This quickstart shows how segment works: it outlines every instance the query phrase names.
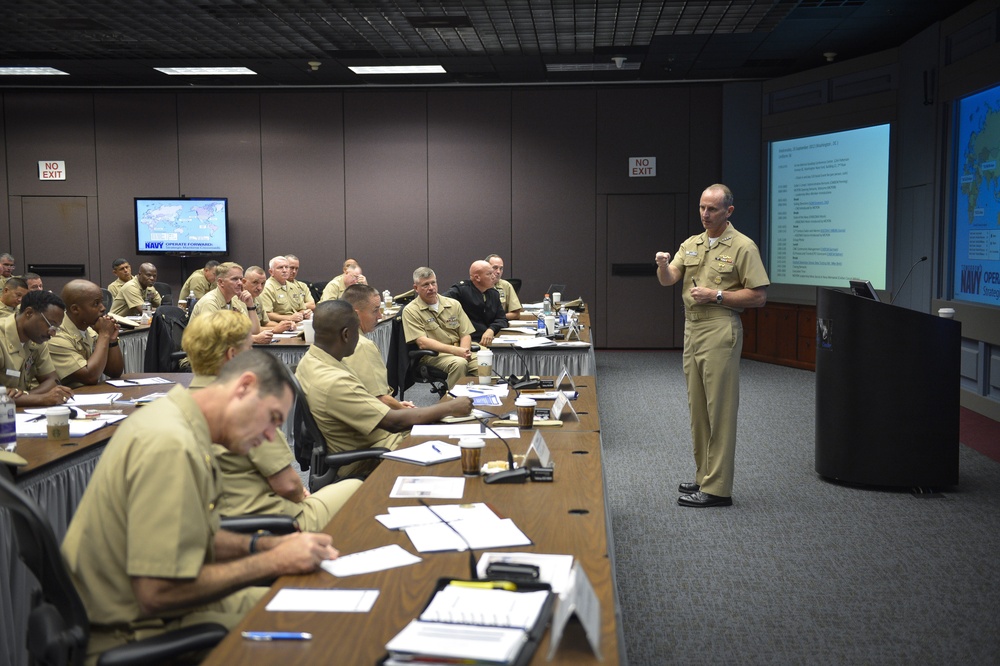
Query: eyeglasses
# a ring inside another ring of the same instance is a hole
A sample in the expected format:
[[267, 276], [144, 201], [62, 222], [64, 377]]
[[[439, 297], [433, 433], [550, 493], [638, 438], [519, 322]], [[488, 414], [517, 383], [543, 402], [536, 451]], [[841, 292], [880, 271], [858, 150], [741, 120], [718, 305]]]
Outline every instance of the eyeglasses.
[[42, 312], [39, 312], [40, 316], [42, 316], [43, 320], [48, 324], [48, 331], [52, 336], [58, 331], [58, 327], [48, 320]]

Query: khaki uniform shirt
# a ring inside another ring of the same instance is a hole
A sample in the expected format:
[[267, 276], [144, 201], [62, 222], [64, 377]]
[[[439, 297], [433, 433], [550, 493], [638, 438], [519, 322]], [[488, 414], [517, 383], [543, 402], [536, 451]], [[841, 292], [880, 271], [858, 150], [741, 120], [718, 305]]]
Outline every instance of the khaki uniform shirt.
[[300, 294], [297, 290], [293, 293], [287, 281], [285, 285], [281, 285], [275, 278], [269, 277], [259, 298], [267, 311], [276, 313], [280, 315], [291, 315], [301, 310], [296, 304], [300, 298]]
[[458, 301], [454, 299], [439, 295], [437, 312], [433, 311], [421, 298], [417, 297], [403, 308], [402, 321], [407, 343], [411, 343], [420, 337], [427, 337], [445, 344], [457, 346], [464, 335], [472, 335], [475, 329]]
[[[756, 245], [753, 241], [738, 231], [731, 224], [711, 249], [706, 232], [692, 236], [683, 242], [670, 263], [682, 271], [682, 282], [685, 287], [691, 286], [693, 278], [698, 286], [725, 291], [766, 286], [770, 284]], [[685, 310], [692, 313], [722, 307], [714, 302], [703, 304], [695, 303], [687, 287], [681, 291]], [[742, 308], [728, 308], [741, 313]]]
[[315, 302], [309, 287], [305, 282], [296, 280], [288, 280], [287, 282], [290, 292], [292, 292], [294, 297], [294, 291], [297, 290], [302, 294], [298, 301], [299, 305], [299, 310], [305, 309], [306, 304]]
[[16, 314], [17, 306], [12, 307], [0, 302], [0, 319], [6, 318]]
[[[329, 447], [332, 452], [346, 451], [376, 447], [386, 447], [394, 450], [409, 432], [392, 433], [377, 426], [390, 408], [368, 392], [357, 377], [342, 363], [313, 344], [307, 351], [297, 367], [296, 375], [308, 400], [310, 410]], [[366, 460], [363, 468], [361, 463], [344, 467], [340, 473], [349, 476], [357, 469], [371, 468]]]
[[209, 292], [197, 301], [190, 318], [192, 318], [212, 312], [225, 309], [240, 312], [249, 318], [249, 312], [246, 306], [238, 296], [234, 296], [227, 304], [220, 290], [216, 289]]
[[208, 281], [204, 274], [204, 269], [198, 269], [189, 276], [182, 286], [179, 296], [179, 300], [186, 300], [192, 291], [197, 299], [201, 299], [206, 294], [215, 288], [215, 284]]
[[260, 297], [254, 298], [254, 303], [257, 309], [257, 313], [259, 322], [262, 327], [269, 323], [268, 311], [264, 307]]
[[524, 309], [512, 285], [507, 281], [501, 278], [495, 288], [500, 294], [500, 299], [505, 313]]
[[0, 352], [2, 352], [4, 369], [3, 384], [9, 389], [16, 388], [27, 392], [39, 386], [38, 377], [47, 375], [55, 371], [48, 348], [47, 343], [37, 344], [29, 340], [22, 346], [17, 332], [16, 317], [11, 316], [0, 320]]
[[110, 310], [111, 314], [126, 316], [133, 314], [133, 310], [141, 311], [144, 302], [148, 301], [153, 308], [159, 307], [161, 300], [160, 295], [152, 285], [144, 292], [138, 281], [138, 277], [134, 277], [123, 286], [115, 296]]
[[320, 302], [338, 299], [346, 289], [344, 282], [344, 275], [342, 274], [332, 279], [326, 286], [321, 296]]
[[374, 396], [391, 395], [392, 392], [389, 387], [387, 377], [387, 369], [379, 349], [376, 344], [366, 337], [361, 335], [356, 349], [353, 354], [343, 359], [343, 364], [348, 367], [361, 382], [369, 393]]
[[[141, 612], [132, 590], [131, 577], [152, 577], [172, 579], [196, 579], [205, 563], [214, 561], [214, 535], [220, 526], [217, 505], [220, 471], [212, 452], [208, 423], [187, 389], [178, 385], [167, 396], [150, 404], [123, 421], [107, 445], [70, 524], [62, 546], [64, 560], [92, 623], [104, 625], [140, 623]], [[174, 611], [168, 617], [179, 617], [186, 613]]]
[[[250, 449], [249, 454], [245, 456], [233, 453], [221, 445], [213, 444], [212, 450], [221, 471], [221, 492], [217, 504], [220, 516], [238, 516], [255, 514], [282, 514], [297, 518], [302, 509], [301, 505], [288, 500], [274, 492], [266, 479], [290, 466], [293, 460], [292, 452], [282, 431], [278, 429], [275, 439], [269, 442], [264, 439], [259, 446]], [[189, 390], [198, 390], [210, 384], [216, 377], [196, 375], [190, 383]]]
[[98, 334], [89, 327], [81, 332], [68, 316], [64, 316], [63, 322], [55, 336], [51, 338], [47, 345], [53, 365], [60, 381], [71, 388], [83, 386], [83, 382], [65, 382], [66, 378], [86, 366], [93, 353]]
[[123, 286], [128, 283], [128, 281], [124, 281], [117, 279], [108, 285], [107, 289], [111, 293], [112, 297], [117, 297], [118, 293]]

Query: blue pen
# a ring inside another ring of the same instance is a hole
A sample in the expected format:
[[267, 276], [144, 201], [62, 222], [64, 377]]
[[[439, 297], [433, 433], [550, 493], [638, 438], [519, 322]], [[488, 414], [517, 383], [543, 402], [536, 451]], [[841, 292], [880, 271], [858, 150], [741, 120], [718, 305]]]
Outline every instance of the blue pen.
[[440, 454], [441, 452], [439, 448], [434, 444], [432, 444], [432, 447], [434, 451]]
[[303, 641], [312, 639], [312, 634], [305, 632], [279, 632], [257, 631], [243, 631], [241, 635], [244, 639], [256, 641], [266, 641], [289, 640]]

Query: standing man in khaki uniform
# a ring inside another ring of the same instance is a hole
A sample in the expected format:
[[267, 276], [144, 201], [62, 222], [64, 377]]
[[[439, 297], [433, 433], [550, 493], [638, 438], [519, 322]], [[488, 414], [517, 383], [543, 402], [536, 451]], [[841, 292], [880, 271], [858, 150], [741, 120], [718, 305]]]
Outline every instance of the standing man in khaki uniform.
[[321, 296], [320, 302], [338, 299], [349, 286], [358, 283], [367, 285], [367, 281], [362, 272], [362, 269], [354, 259], [347, 259], [344, 264], [342, 274], [335, 277], [327, 284]]
[[[299, 528], [304, 531], [321, 531], [362, 483], [357, 479], [349, 479], [321, 488], [311, 495], [292, 465], [292, 453], [284, 434], [279, 430], [272, 441], [264, 441], [245, 456], [230, 451], [221, 445], [213, 444], [213, 449], [222, 472], [222, 492], [217, 506], [222, 516], [269, 514], [287, 515], [295, 519]], [[182, 344], [195, 374], [190, 385], [191, 391], [202, 388], [214, 381], [223, 365], [239, 354], [250, 349], [250, 327], [248, 319], [230, 311], [219, 311], [204, 315], [191, 322], [185, 329]]]
[[195, 270], [187, 279], [183, 284], [179, 296], [180, 300], [184, 300], [188, 298], [192, 292], [196, 299], [200, 299], [211, 290], [214, 288], [216, 279], [215, 269], [220, 262], [213, 260], [209, 260], [202, 269]]
[[[429, 407], [409, 409], [392, 409], [369, 393], [359, 379], [342, 361], [354, 352], [360, 336], [358, 317], [349, 303], [341, 300], [320, 302], [315, 313], [315, 344], [309, 348], [297, 367], [296, 375], [307, 398], [310, 410], [332, 453], [375, 447], [385, 447], [394, 450], [407, 435], [412, 425], [433, 423], [448, 415], [464, 416], [471, 412], [471, 400], [465, 397], [441, 402]], [[341, 474], [370, 473], [378, 461], [363, 461], [343, 468]]]
[[117, 296], [120, 289], [132, 279], [131, 267], [127, 259], [121, 258], [117, 258], [112, 263], [112, 271], [116, 276], [116, 280], [109, 284], [107, 288], [113, 298]]
[[298, 281], [297, 277], [300, 267], [300, 261], [296, 255], [288, 254], [285, 259], [288, 261], [289, 271], [288, 285], [291, 291], [298, 290], [301, 294], [298, 304], [299, 309], [315, 310], [316, 304], [309, 287], [304, 281]]
[[4, 284], [0, 293], [0, 318], [4, 318], [16, 314], [24, 295], [28, 293], [27, 283], [21, 278], [16, 276], [8, 279]]
[[144, 303], [148, 301], [153, 308], [159, 307], [162, 298], [153, 285], [157, 277], [157, 268], [151, 263], [144, 263], [140, 265], [138, 274], [121, 288], [112, 303], [111, 314], [120, 316], [124, 316], [141, 314]]
[[80, 279], [69, 282], [62, 290], [62, 298], [66, 306], [65, 316], [58, 332], [48, 343], [49, 352], [58, 377], [62, 383], [73, 388], [100, 383], [103, 374], [113, 379], [120, 377], [124, 370], [123, 357], [119, 342], [119, 327], [113, 319], [106, 316], [100, 287], [92, 282]]
[[263, 441], [273, 439], [292, 404], [293, 393], [285, 370], [277, 359], [265, 353], [251, 350], [226, 363], [215, 382], [194, 393], [180, 386], [126, 419], [118, 428], [106, 448], [69, 527], [62, 546], [63, 556], [92, 626], [87, 653], [90, 662], [109, 648], [198, 622], [215, 621], [232, 628], [268, 589], [249, 587], [279, 575], [311, 573], [325, 560], [338, 557], [328, 534], [299, 533], [278, 537], [236, 534], [219, 529], [220, 470], [211, 449], [213, 441], [242, 456]]
[[267, 311], [270, 319], [274, 321], [290, 321], [294, 323], [298, 323], [311, 316], [311, 311], [307, 309], [301, 309], [296, 306], [298, 291], [293, 292], [288, 284], [289, 264], [285, 256], [278, 256], [271, 259], [269, 263], [270, 276], [267, 280], [260, 297], [261, 302]]
[[[354, 353], [344, 358], [343, 362], [359, 379], [369, 392], [391, 408], [396, 409], [416, 407], [411, 401], [400, 402], [393, 397], [391, 388], [388, 383], [387, 369], [380, 350], [374, 342], [362, 334]], [[355, 284], [347, 288], [341, 298], [352, 306], [359, 318], [361, 333], [366, 334], [372, 332], [379, 321], [381, 300], [378, 291], [369, 285]]]
[[472, 335], [475, 329], [458, 301], [439, 295], [435, 272], [427, 267], [420, 267], [413, 272], [414, 288], [418, 297], [406, 305], [402, 313], [402, 321], [407, 344], [414, 343], [421, 349], [429, 349], [438, 352], [438, 356], [426, 358], [420, 361], [448, 372], [448, 388], [452, 388], [465, 377], [478, 375], [477, 356], [471, 351]]
[[500, 299], [508, 320], [518, 320], [523, 309], [516, 292], [510, 282], [503, 279], [504, 263], [502, 258], [499, 255], [491, 254], [486, 257], [486, 261], [495, 269], [495, 287], [500, 294]]
[[732, 226], [728, 221], [734, 210], [732, 192], [723, 184], [710, 185], [702, 194], [699, 207], [701, 222], [705, 232], [684, 240], [672, 261], [669, 252], [656, 252], [657, 276], [661, 285], [668, 286], [681, 282], [685, 312], [685, 325], [683, 366], [686, 377], [696, 471], [695, 481], [680, 483], [678, 503], [682, 506], [697, 507], [731, 506], [739, 397], [739, 369], [743, 336], [739, 314], [746, 308], [762, 307], [766, 302], [766, 291], [769, 281], [756, 245]]
[[58, 384], [58, 378], [50, 356], [47, 343], [58, 331], [65, 315], [65, 305], [59, 297], [47, 291], [27, 292], [22, 300], [19, 312], [0, 321], [0, 348], [4, 369], [3, 382], [17, 407], [33, 407], [59, 405], [64, 403], [73, 396], [72, 390]]

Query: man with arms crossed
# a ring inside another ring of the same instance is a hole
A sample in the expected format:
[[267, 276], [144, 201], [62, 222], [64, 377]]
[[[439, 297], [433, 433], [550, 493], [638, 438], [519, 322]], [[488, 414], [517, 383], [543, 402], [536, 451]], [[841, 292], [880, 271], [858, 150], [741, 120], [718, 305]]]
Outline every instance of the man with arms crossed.
[[100, 287], [90, 281], [79, 279], [68, 283], [62, 290], [62, 298], [66, 306], [65, 317], [56, 335], [50, 340], [48, 347], [57, 375], [62, 383], [73, 388], [85, 385], [94, 385], [100, 382], [103, 374], [114, 379], [120, 377], [124, 369], [123, 356], [119, 343], [119, 327], [113, 319], [106, 316]]
[[471, 350], [473, 326], [458, 301], [438, 294], [435, 272], [427, 267], [420, 267], [413, 272], [414, 287], [417, 297], [403, 308], [402, 321], [407, 344], [415, 343], [419, 349], [438, 351], [438, 356], [425, 358], [421, 362], [434, 366], [448, 373], [448, 388], [452, 388], [465, 377], [478, 375], [476, 354]]
[[766, 288], [769, 282], [756, 245], [731, 225], [729, 219], [734, 210], [732, 193], [726, 185], [716, 184], [708, 187], [701, 195], [699, 210], [704, 232], [684, 240], [672, 261], [670, 252], [656, 252], [657, 278], [663, 287], [681, 282], [685, 314], [683, 366], [686, 377], [696, 471], [695, 481], [680, 483], [678, 503], [682, 506], [697, 507], [731, 506], [739, 393], [739, 369], [743, 336], [739, 314], [746, 308], [762, 307], [766, 301]]
[[[360, 335], [358, 317], [349, 303], [341, 300], [321, 302], [314, 313], [315, 344], [309, 348], [297, 367], [296, 375], [307, 398], [310, 410], [331, 451], [335, 452], [377, 447], [384, 447], [394, 450], [406, 436], [413, 425], [433, 423], [448, 415], [463, 416], [471, 412], [471, 400], [465, 397], [440, 402], [430, 407], [407, 409], [392, 409], [370, 394], [358, 378], [342, 361], [354, 352]], [[377, 465], [377, 461], [363, 461], [342, 468], [342, 474], [367, 474]]]
[[298, 323], [311, 316], [311, 311], [307, 309], [301, 309], [296, 306], [297, 289], [294, 293], [287, 283], [290, 272], [287, 258], [283, 256], [278, 256], [271, 259], [269, 263], [270, 276], [265, 283], [260, 299], [266, 310], [270, 319], [274, 321], [290, 321], [294, 323]]
[[[311, 495], [292, 465], [292, 453], [284, 434], [279, 430], [272, 441], [264, 441], [245, 455], [235, 454], [219, 444], [213, 444], [213, 449], [222, 472], [222, 492], [217, 505], [222, 516], [234, 516], [264, 514], [284, 514], [295, 519], [299, 529], [306, 531], [321, 531], [362, 483], [357, 479], [347, 479], [324, 487]], [[239, 354], [251, 349], [250, 323], [246, 318], [233, 311], [215, 311], [193, 320], [185, 329], [182, 344], [195, 374], [189, 388], [196, 391], [212, 383], [223, 366]]]
[[[400, 402], [392, 396], [392, 390], [388, 383], [387, 369], [377, 345], [362, 334], [354, 353], [344, 358], [343, 362], [358, 378], [369, 392], [385, 404], [394, 409], [416, 407], [411, 401]], [[340, 300], [349, 302], [359, 317], [361, 332], [367, 334], [374, 330], [379, 320], [381, 300], [378, 291], [369, 285], [353, 284], [346, 289]]]
[[502, 258], [499, 255], [491, 254], [486, 257], [486, 261], [492, 266], [495, 271], [495, 279], [496, 283], [495, 287], [500, 294], [501, 302], [505, 315], [508, 320], [514, 320], [518, 319], [523, 308], [516, 293], [511, 283], [503, 279], [504, 263]]
[[119, 316], [137, 315], [142, 313], [142, 309], [145, 302], [149, 302], [153, 308], [159, 307], [162, 298], [153, 285], [157, 277], [157, 268], [151, 263], [144, 263], [140, 265], [138, 274], [123, 286], [114, 297], [111, 308], [111, 314]]
[[289, 277], [287, 282], [290, 290], [293, 294], [294, 301], [294, 291], [297, 290], [301, 295], [297, 300], [298, 310], [307, 309], [311, 311], [315, 309], [316, 304], [309, 287], [304, 281], [298, 281], [297, 277], [300, 267], [300, 261], [296, 255], [288, 254], [286, 258], [289, 268]]
[[263, 441], [273, 440], [293, 402], [293, 392], [282, 364], [268, 353], [250, 350], [227, 362], [214, 383], [194, 393], [180, 386], [123, 421], [107, 445], [67, 531], [62, 550], [71, 578], [81, 597], [91, 623], [88, 664], [112, 647], [199, 622], [214, 621], [231, 628], [268, 590], [250, 587], [275, 576], [314, 572], [323, 560], [338, 557], [329, 535], [302, 532], [280, 537], [246, 536], [219, 529], [217, 502], [221, 491], [218, 465], [212, 453], [212, 442], [243, 456]]

